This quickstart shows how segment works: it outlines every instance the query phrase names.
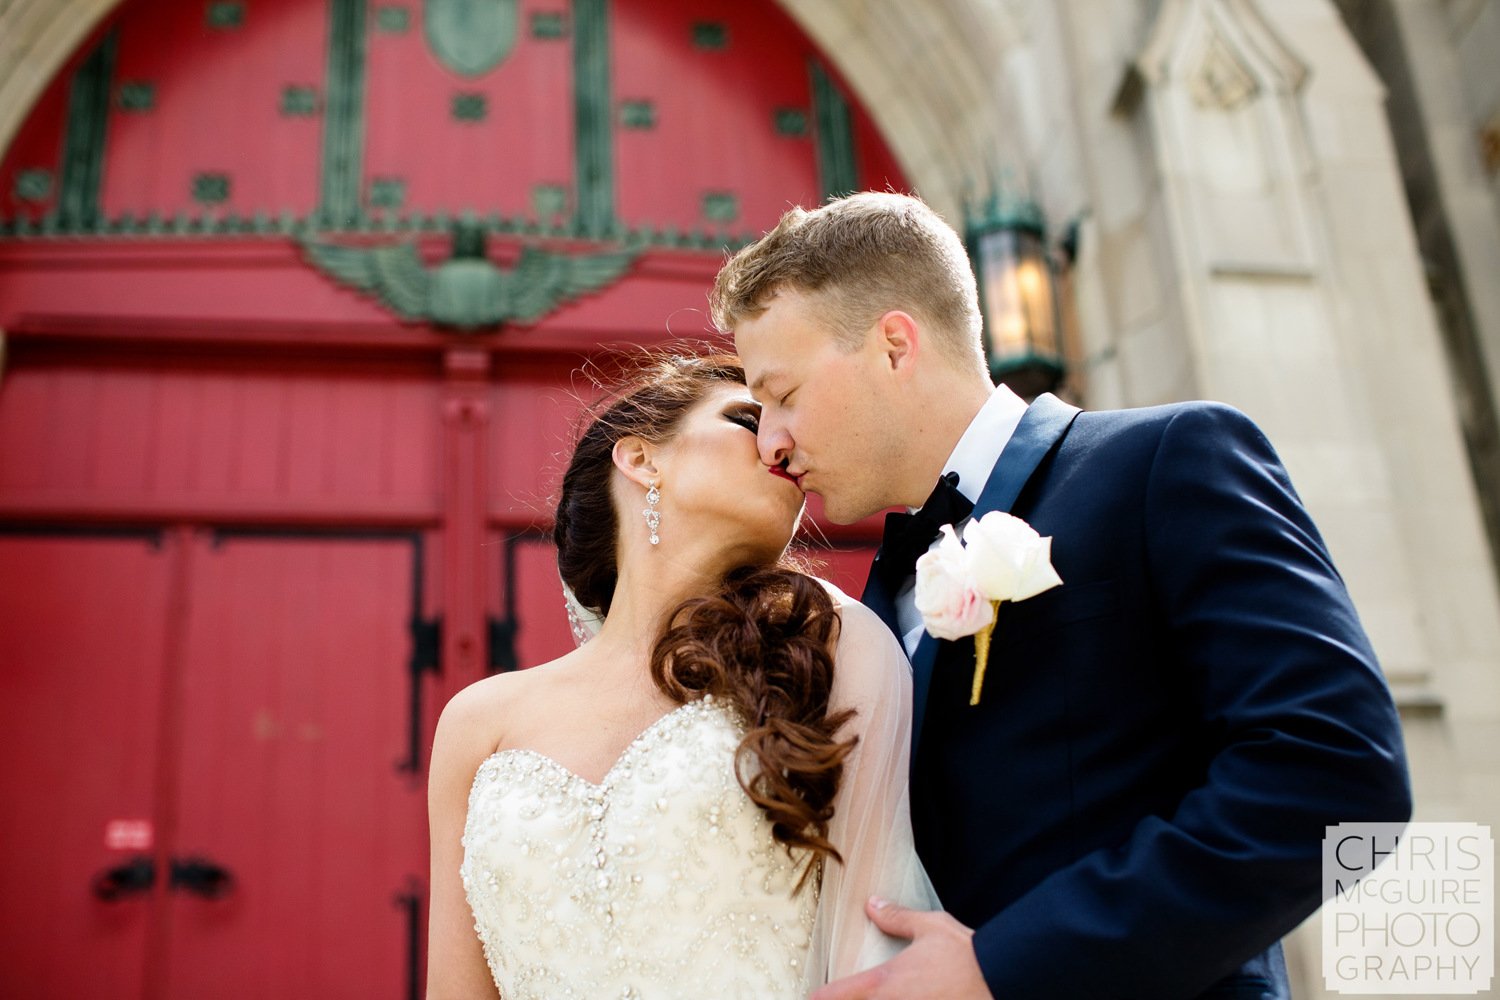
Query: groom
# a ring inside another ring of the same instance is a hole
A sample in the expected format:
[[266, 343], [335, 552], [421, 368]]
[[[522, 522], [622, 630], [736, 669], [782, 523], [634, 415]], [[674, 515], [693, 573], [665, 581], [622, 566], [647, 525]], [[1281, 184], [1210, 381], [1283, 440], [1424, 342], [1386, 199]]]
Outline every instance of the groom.
[[[1343, 821], [1406, 821], [1412, 808], [1400, 728], [1390, 694], [1345, 589], [1271, 445], [1247, 418], [1225, 405], [1193, 403], [1117, 412], [1082, 412], [1047, 394], [1029, 406], [987, 377], [973, 272], [959, 236], [920, 200], [891, 193], [860, 193], [808, 212], [798, 209], [724, 265], [711, 296], [716, 325], [733, 334], [761, 412], [760, 454], [823, 498], [829, 519], [849, 524], [888, 507], [922, 508], [915, 518], [891, 517], [864, 596], [903, 642], [914, 667], [913, 821], [919, 852], [947, 912], [922, 914], [871, 901], [871, 919], [914, 944], [888, 963], [817, 992], [824, 998], [1288, 997], [1279, 939], [1319, 905], [1323, 828]], [[1029, 600], [1000, 605], [980, 703], [970, 706], [974, 641], [940, 641], [925, 633], [913, 596], [913, 562], [937, 536], [939, 524], [1006, 510], [1052, 538], [1051, 559], [1064, 584]]]

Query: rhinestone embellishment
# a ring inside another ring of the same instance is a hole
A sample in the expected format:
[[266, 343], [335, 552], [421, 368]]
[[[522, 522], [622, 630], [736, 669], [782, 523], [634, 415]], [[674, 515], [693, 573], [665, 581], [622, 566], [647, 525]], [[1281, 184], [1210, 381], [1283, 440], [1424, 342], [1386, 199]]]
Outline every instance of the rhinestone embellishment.
[[803, 979], [818, 894], [816, 881], [807, 892], [792, 893], [802, 867], [771, 835], [770, 821], [742, 790], [735, 775], [735, 753], [745, 727], [737, 714], [717, 699], [707, 698], [680, 706], [646, 727], [596, 784], [543, 753], [522, 749], [501, 750], [480, 764], [470, 791], [461, 876], [487, 963], [501, 996], [509, 1000], [580, 1000], [609, 997], [661, 1000], [792, 1000], [806, 995]]
[[661, 495], [657, 485], [653, 480], [650, 484], [646, 499], [648, 506], [642, 512], [650, 533], [650, 543], [657, 546], [660, 542], [658, 531], [661, 516], [657, 507]]

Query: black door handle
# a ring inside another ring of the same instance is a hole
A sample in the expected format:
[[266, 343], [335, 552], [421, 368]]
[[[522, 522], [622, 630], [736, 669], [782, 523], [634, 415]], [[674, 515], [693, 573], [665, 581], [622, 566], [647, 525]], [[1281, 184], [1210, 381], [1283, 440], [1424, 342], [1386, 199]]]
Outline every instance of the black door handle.
[[203, 858], [193, 857], [173, 860], [170, 881], [172, 889], [181, 889], [198, 894], [209, 899], [217, 899], [229, 893], [235, 884], [232, 873], [222, 866]]
[[96, 897], [107, 902], [113, 902], [128, 896], [150, 891], [155, 879], [155, 866], [152, 857], [140, 855], [122, 864], [102, 871], [93, 879], [92, 890]]

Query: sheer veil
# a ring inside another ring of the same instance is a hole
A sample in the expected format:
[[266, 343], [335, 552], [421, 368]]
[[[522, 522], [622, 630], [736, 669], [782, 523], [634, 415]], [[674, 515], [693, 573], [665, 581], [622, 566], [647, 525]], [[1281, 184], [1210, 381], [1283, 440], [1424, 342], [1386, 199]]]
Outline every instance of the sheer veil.
[[833, 712], [852, 707], [858, 714], [842, 733], [857, 733], [860, 742], [846, 762], [828, 835], [845, 861], [825, 863], [806, 980], [809, 989], [880, 963], [895, 955], [907, 942], [885, 936], [869, 920], [863, 907], [873, 894], [913, 909], [939, 909], [938, 899], [916, 854], [911, 827], [908, 794], [912, 688], [910, 665], [894, 636], [872, 611], [825, 582], [842, 618], [831, 697]]

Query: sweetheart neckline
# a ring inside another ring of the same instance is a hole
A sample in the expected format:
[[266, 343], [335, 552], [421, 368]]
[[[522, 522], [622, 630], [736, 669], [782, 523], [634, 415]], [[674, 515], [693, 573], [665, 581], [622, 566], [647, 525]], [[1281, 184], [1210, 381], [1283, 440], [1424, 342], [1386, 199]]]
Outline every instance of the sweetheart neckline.
[[715, 708], [713, 695], [706, 695], [701, 698], [686, 702], [664, 713], [638, 733], [623, 749], [598, 782], [591, 781], [551, 756], [531, 748], [507, 748], [494, 751], [484, 759], [476, 770], [475, 780], [489, 761], [509, 755], [527, 756], [537, 759], [560, 771], [570, 779], [583, 784], [596, 793], [607, 789], [611, 785], [611, 780], [625, 762], [646, 739], [675, 717], [691, 708]]

